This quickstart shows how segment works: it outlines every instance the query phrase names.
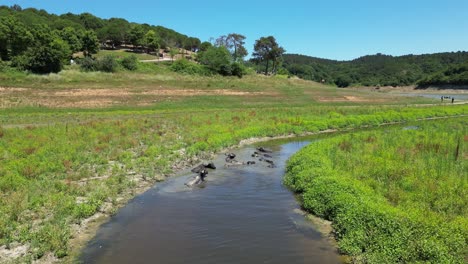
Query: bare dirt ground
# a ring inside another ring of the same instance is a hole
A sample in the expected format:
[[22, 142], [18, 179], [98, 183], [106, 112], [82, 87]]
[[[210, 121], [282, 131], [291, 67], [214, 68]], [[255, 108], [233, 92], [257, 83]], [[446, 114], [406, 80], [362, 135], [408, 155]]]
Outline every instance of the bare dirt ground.
[[321, 97], [317, 97], [317, 101], [324, 102], [384, 102], [388, 101], [388, 99], [384, 99], [380, 98], [381, 99], [375, 98], [367, 98], [355, 96], [351, 96], [333, 97], [327, 97], [319, 96]]
[[93, 89], [56, 89], [58, 90], [27, 88], [20, 88], [0, 87], [0, 108], [7, 108], [17, 106], [36, 106], [66, 108], [72, 108], [77, 107], [84, 108], [107, 107], [115, 105], [130, 103], [137, 106], [146, 106], [169, 97], [184, 97], [208, 95], [247, 96], [263, 96], [267, 95], [274, 96], [276, 92], [250, 92], [227, 89], [214, 89], [210, 90], [194, 89], [171, 89], [162, 87], [154, 88], [135, 89], [131, 88], [115, 88]]

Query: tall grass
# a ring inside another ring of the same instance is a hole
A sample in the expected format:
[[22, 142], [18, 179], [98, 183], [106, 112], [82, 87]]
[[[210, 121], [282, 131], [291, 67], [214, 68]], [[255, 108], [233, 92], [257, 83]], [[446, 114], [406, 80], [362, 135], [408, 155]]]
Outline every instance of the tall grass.
[[[246, 138], [315, 132], [331, 128], [343, 129], [378, 124], [385, 122], [411, 120], [428, 117], [467, 114], [467, 106], [448, 107], [412, 108], [376, 108], [372, 107], [350, 108], [345, 107], [271, 108], [265, 111], [256, 108], [238, 109], [168, 112], [166, 116], [149, 109], [140, 111], [124, 110], [93, 112], [81, 111], [51, 114], [47, 111], [43, 113], [13, 113], [8, 117], [34, 123], [24, 126], [3, 128], [0, 140], [0, 234], [0, 244], [23, 243], [32, 245], [31, 258], [38, 258], [50, 250], [58, 256], [69, 254], [70, 225], [94, 214], [106, 203], [115, 203], [117, 197], [138, 185], [135, 179], [153, 182], [171, 173], [175, 165], [197, 155], [201, 156], [233, 145]], [[47, 122], [66, 120], [77, 118], [77, 122], [63, 123], [49, 123]], [[52, 230], [63, 230], [58, 235], [51, 235]]]
[[417, 129], [389, 129], [349, 134], [311, 144], [292, 157], [288, 163], [285, 183], [301, 195], [304, 208], [319, 216], [332, 220], [340, 248], [346, 254], [350, 254], [357, 263], [395, 263], [399, 262], [464, 263], [468, 238], [468, 188], [467, 159], [468, 147], [466, 143], [468, 119], [464, 118], [455, 120], [432, 121], [419, 124]]

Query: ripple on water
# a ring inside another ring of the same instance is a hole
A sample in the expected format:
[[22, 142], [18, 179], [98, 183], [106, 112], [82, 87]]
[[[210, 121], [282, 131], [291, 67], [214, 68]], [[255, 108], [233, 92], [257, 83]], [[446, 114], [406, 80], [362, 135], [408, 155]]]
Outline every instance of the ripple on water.
[[[307, 143], [304, 142], [279, 144], [270, 148], [275, 150], [271, 159], [275, 161], [277, 168], [268, 168], [266, 162], [258, 162], [254, 165], [231, 168], [223, 167], [225, 155], [218, 156], [215, 160], [218, 169], [209, 172], [207, 180], [201, 187], [188, 188], [184, 184], [194, 174], [186, 173], [169, 179], [136, 198], [99, 230], [97, 235], [83, 252], [82, 260], [86, 263], [143, 263], [154, 261], [161, 263], [273, 263], [341, 263], [335, 249], [312, 226], [302, 214], [297, 214], [293, 209], [298, 206], [293, 194], [282, 185], [285, 162], [287, 158]], [[235, 150], [239, 161], [253, 160], [251, 154], [256, 150], [252, 146]]]

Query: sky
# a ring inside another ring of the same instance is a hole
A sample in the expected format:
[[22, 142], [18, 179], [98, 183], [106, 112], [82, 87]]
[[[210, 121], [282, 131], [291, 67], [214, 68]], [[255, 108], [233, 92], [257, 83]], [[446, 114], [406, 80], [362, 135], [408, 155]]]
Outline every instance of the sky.
[[238, 0], [234, 1], [214, 0], [209, 1], [197, 0], [142, 0], [136, 1], [116, 0], [0, 0], [0, 5], [8, 5], [19, 4], [22, 8], [32, 7], [45, 10], [55, 14], [88, 12], [102, 18], [118, 17], [133, 22], [164, 26], [189, 36], [198, 37], [202, 42], [231, 33], [238, 33], [246, 36], [246, 47], [251, 54], [255, 40], [265, 36], [274, 36], [287, 53], [294, 53], [323, 58], [341, 60], [350, 60], [366, 55], [381, 53], [396, 56], [410, 54], [420, 54], [468, 50], [468, 0], [297, 0], [280, 1], [274, 0]]

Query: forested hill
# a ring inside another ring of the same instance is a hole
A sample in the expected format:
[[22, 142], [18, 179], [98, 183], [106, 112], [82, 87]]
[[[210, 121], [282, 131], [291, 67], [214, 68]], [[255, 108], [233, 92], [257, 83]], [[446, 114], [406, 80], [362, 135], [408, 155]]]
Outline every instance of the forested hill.
[[443, 53], [419, 55], [408, 55], [395, 57], [387, 55], [379, 54], [361, 57], [351, 61], [340, 61], [330, 60], [294, 54], [285, 54], [283, 65], [290, 73], [304, 79], [312, 80], [320, 82], [333, 83], [340, 87], [346, 87], [351, 85], [376, 86], [393, 86], [416, 85], [424, 86], [435, 85], [468, 85], [468, 52], [451, 52], [449, 53]]
[[79, 33], [88, 30], [94, 31], [101, 42], [106, 42], [112, 45], [119, 45], [123, 43], [132, 44], [138, 44], [138, 37], [143, 38], [143, 35], [150, 30], [154, 31], [158, 37], [161, 48], [168, 46], [181, 48], [185, 47], [188, 51], [191, 46], [200, 44], [199, 38], [190, 37], [162, 26], [155, 26], [144, 24], [133, 23], [121, 18], [102, 19], [89, 13], [76, 14], [68, 13], [60, 15], [50, 14], [44, 10], [40, 10], [33, 8], [22, 9], [20, 6], [16, 5], [11, 7], [4, 6], [0, 6], [0, 18], [13, 18], [15, 22], [30, 29], [35, 27], [44, 26], [48, 27], [52, 30], [63, 30], [67, 28], [72, 28]]
[[38, 73], [58, 72], [62, 69], [63, 63], [70, 59], [74, 53], [82, 51], [85, 56], [96, 53], [99, 48], [115, 48], [123, 44], [148, 50], [153, 50], [169, 48], [183, 48], [187, 50], [197, 50], [201, 43], [198, 38], [187, 36], [170, 29], [161, 26], [133, 23], [121, 18], [102, 19], [89, 13], [76, 14], [68, 13], [60, 15], [50, 14], [44, 10], [32, 8], [22, 9], [18, 4], [11, 7], [0, 6], [0, 62], [6, 62], [19, 69], [23, 69]]

